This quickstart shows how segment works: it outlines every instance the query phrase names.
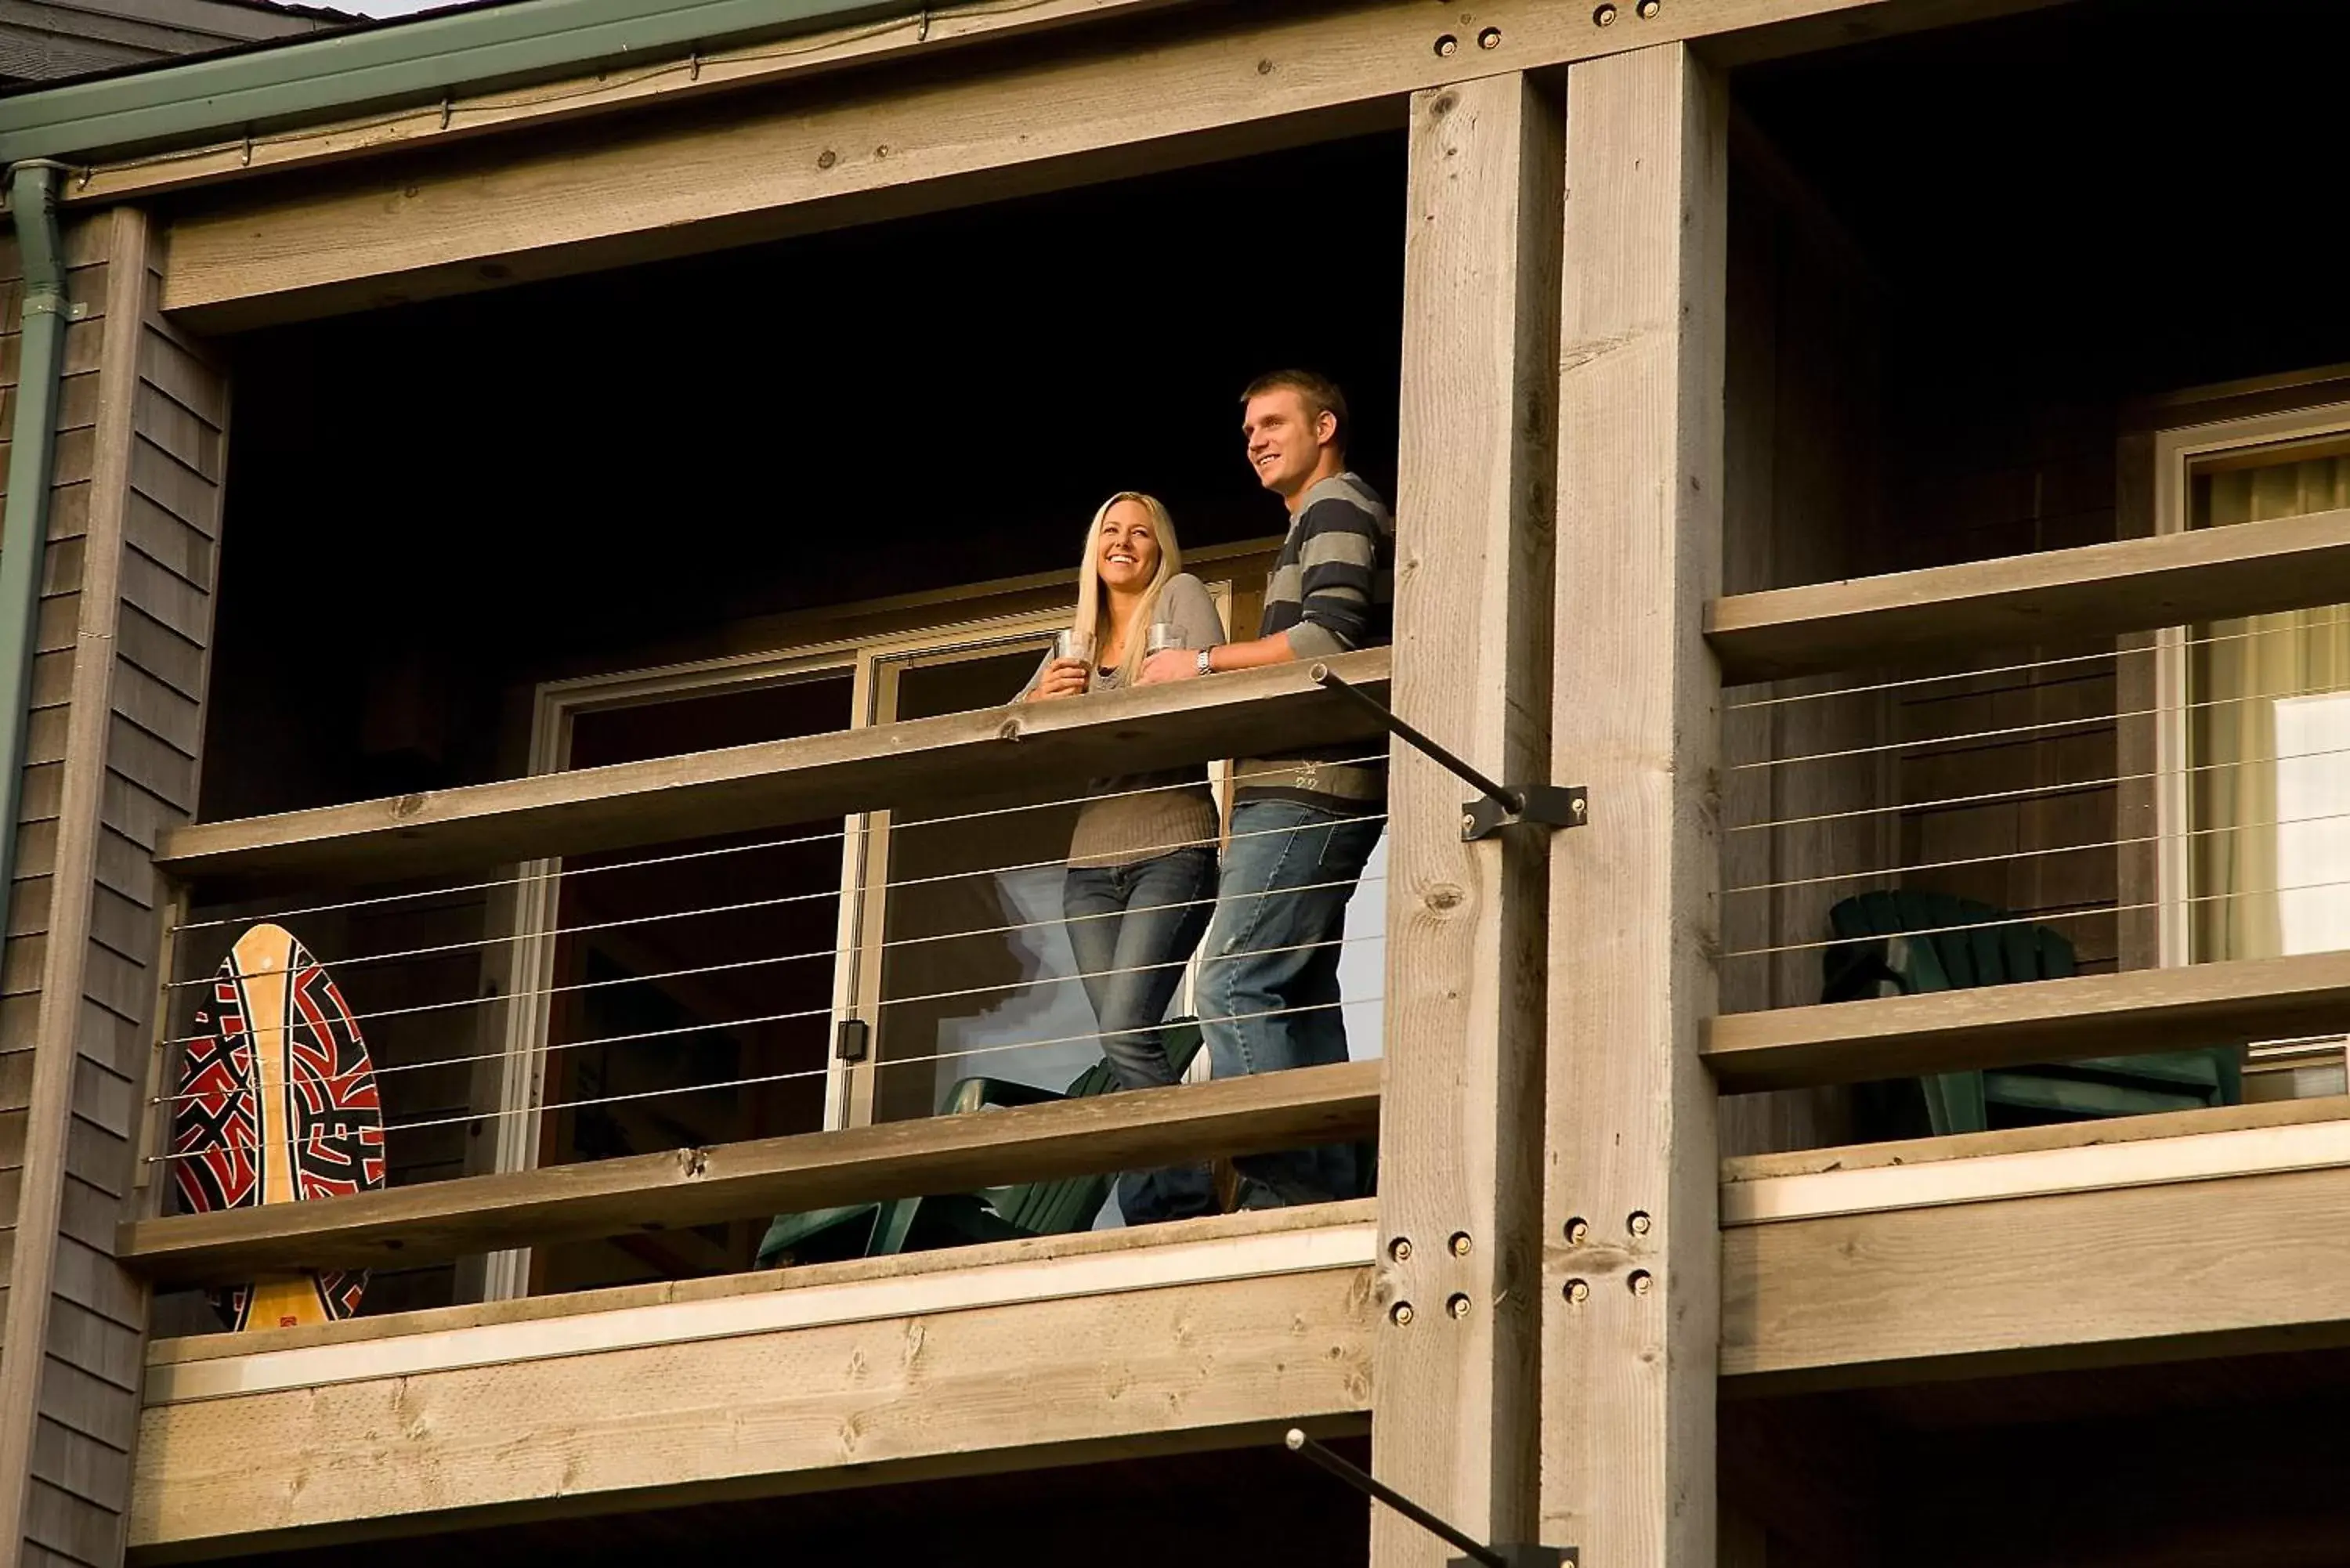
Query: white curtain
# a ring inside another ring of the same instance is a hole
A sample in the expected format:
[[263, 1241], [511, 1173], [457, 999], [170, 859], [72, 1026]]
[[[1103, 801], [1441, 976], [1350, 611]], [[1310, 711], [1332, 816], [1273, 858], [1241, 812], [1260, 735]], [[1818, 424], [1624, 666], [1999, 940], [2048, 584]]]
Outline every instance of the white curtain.
[[[2350, 691], [2350, 605], [2219, 621], [2192, 628], [2189, 664], [2189, 732], [2193, 955], [2198, 961], [2266, 957], [2341, 944], [2332, 935], [2350, 915], [2350, 816], [2335, 823], [2329, 814], [2350, 811], [2350, 703], [2325, 694]], [[2350, 457], [2327, 457], [2210, 472], [2196, 479], [2194, 523], [2213, 527], [2350, 507]]]

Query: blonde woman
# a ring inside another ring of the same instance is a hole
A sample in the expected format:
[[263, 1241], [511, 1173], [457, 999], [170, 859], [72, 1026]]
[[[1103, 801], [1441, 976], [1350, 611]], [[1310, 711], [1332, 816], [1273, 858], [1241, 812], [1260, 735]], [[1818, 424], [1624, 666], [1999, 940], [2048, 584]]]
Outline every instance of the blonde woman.
[[[1215, 894], [1218, 818], [1203, 767], [1094, 781], [1076, 823], [1063, 898], [1068, 935], [1099, 1029], [1103, 1051], [1124, 1089], [1161, 1086], [1177, 1081], [1159, 1030], [1210, 917]], [[1021, 700], [1051, 701], [1132, 683], [1149, 652], [1151, 628], [1166, 628], [1161, 646], [1204, 650], [1226, 640], [1222, 618], [1202, 584], [1181, 570], [1180, 547], [1166, 507], [1149, 495], [1128, 492], [1106, 501], [1088, 527], [1080, 569], [1072, 644], [1091, 658], [1047, 659]], [[1139, 1224], [1212, 1211], [1214, 1193], [1205, 1167], [1127, 1174], [1118, 1185], [1121, 1210], [1128, 1223]]]

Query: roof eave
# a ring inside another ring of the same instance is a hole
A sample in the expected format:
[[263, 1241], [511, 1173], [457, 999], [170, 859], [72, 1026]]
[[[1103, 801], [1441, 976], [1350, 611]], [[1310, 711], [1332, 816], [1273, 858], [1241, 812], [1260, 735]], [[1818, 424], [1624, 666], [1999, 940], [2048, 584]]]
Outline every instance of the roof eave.
[[575, 73], [681, 49], [812, 31], [908, 11], [905, 0], [509, 0], [382, 25], [290, 37], [253, 48], [164, 64], [0, 98], [0, 166], [35, 158], [70, 160], [200, 140], [221, 140], [249, 130]]

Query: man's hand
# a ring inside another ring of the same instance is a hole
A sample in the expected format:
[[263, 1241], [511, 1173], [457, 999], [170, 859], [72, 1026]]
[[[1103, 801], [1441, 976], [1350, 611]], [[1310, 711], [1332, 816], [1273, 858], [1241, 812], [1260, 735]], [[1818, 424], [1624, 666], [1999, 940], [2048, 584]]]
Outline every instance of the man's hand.
[[1083, 694], [1088, 690], [1089, 675], [1085, 660], [1063, 658], [1049, 664], [1024, 700], [1032, 701], [1068, 697]]
[[1136, 682], [1139, 686], [1194, 678], [1198, 673], [1198, 654], [1192, 650], [1177, 648], [1162, 649], [1147, 659]]

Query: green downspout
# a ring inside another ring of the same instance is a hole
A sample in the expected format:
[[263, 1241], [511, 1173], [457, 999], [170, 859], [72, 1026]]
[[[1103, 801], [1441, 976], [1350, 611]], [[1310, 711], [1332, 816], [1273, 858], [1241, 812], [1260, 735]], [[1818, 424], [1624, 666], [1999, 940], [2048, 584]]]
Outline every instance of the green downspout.
[[55, 195], [62, 165], [30, 160], [9, 168], [7, 182], [23, 275], [19, 358], [5, 507], [0, 518], [0, 933], [5, 933], [9, 915], [36, 639], [40, 586], [51, 495], [51, 472], [68, 306]]

